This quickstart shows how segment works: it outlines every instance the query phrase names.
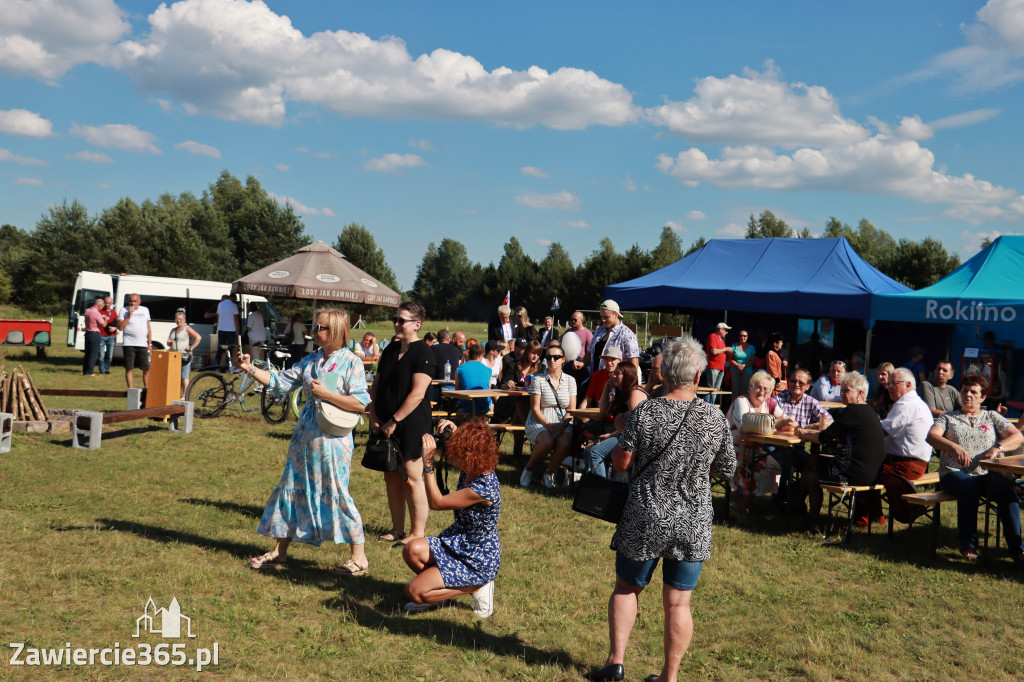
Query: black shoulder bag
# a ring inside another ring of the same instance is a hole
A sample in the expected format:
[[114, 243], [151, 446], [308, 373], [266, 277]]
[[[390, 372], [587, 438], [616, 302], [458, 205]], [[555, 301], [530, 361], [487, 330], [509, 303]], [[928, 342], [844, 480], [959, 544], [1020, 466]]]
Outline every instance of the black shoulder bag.
[[[595, 473], [596, 466], [584, 473], [577, 488], [572, 507], [574, 511], [581, 513], [615, 524], [620, 521], [628, 496], [629, 482], [613, 480]], [[687, 418], [697, 397], [695, 396], [688, 406], [677, 429], [661, 449], [662, 453], [672, 443], [680, 431]], [[660, 454], [647, 462], [641, 469], [637, 470], [633, 477], [638, 478], [645, 469], [660, 457]]]

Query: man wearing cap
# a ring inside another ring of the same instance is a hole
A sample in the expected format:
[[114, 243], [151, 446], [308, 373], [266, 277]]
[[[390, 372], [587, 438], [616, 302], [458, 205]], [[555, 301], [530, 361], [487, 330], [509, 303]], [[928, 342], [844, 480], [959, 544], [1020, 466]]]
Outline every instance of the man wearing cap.
[[706, 377], [707, 386], [715, 390], [705, 395], [705, 400], [711, 404], [716, 404], [718, 400], [718, 394], [714, 392], [721, 389], [729, 349], [725, 343], [725, 338], [731, 327], [724, 322], [720, 322], [709, 336], [706, 343], [707, 364]]
[[602, 324], [596, 331], [588, 346], [588, 352], [585, 362], [592, 367], [592, 374], [606, 365], [603, 360], [606, 349], [617, 348], [620, 352], [621, 361], [633, 363], [639, 370], [639, 345], [635, 333], [622, 323], [622, 317], [618, 304], [612, 300], [605, 300], [600, 307], [600, 316]]
[[491, 324], [488, 333], [488, 340], [504, 341], [512, 345], [515, 339], [521, 337], [525, 338], [525, 334], [522, 329], [521, 323], [518, 319], [511, 316], [511, 308], [506, 305], [500, 305], [497, 310], [498, 318], [497, 322]]
[[846, 372], [846, 366], [844, 362], [840, 360], [834, 360], [830, 366], [829, 373], [820, 377], [815, 383], [810, 393], [816, 400], [824, 402], [841, 402], [841, 381]]
[[621, 351], [616, 347], [606, 347], [601, 357], [603, 367], [595, 372], [591, 377], [584, 402], [582, 407], [598, 407], [601, 394], [610, 375], [616, 368], [622, 359]]

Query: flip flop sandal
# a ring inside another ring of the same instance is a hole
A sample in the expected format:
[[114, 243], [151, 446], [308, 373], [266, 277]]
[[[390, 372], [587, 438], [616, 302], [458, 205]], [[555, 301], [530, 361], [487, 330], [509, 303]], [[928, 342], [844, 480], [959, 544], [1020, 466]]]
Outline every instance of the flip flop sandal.
[[389, 531], [389, 532], [382, 534], [377, 537], [377, 541], [382, 542], [391, 542], [393, 543], [404, 538], [404, 533], [397, 533], [397, 534], [393, 531]]
[[365, 574], [368, 570], [369, 566], [360, 566], [352, 559], [346, 560], [346, 562], [339, 566], [333, 567], [330, 571], [333, 575], [342, 576], [353, 576]]
[[269, 552], [265, 554], [251, 559], [249, 563], [249, 567], [254, 570], [275, 569], [281, 569], [287, 567], [287, 560], [279, 557], [272, 557]]

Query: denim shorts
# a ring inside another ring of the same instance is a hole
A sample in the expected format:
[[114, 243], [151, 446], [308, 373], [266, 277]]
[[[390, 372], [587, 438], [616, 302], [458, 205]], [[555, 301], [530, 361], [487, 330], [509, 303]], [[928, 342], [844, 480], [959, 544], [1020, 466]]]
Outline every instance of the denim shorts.
[[[663, 568], [663, 583], [673, 588], [685, 591], [690, 591], [694, 589], [702, 569], [702, 562], [688, 562], [665, 558]], [[617, 552], [615, 565], [616, 575], [626, 583], [636, 587], [644, 587], [650, 582], [655, 568], [659, 562], [660, 558], [643, 561], [635, 561]]]

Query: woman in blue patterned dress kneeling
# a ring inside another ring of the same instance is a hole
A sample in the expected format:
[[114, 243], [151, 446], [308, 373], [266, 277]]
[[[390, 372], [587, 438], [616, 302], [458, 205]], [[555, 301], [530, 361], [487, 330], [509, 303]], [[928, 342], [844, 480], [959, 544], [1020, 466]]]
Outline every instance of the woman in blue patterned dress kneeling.
[[[299, 385], [307, 398], [292, 435], [282, 478], [268, 500], [257, 531], [276, 540], [274, 549], [249, 561], [252, 569], [282, 568], [286, 566], [288, 545], [293, 541], [316, 545], [326, 541], [350, 544], [352, 558], [331, 571], [338, 575], [357, 575], [367, 572], [363, 523], [348, 489], [354, 445], [351, 432], [341, 437], [324, 434], [316, 421], [319, 401], [326, 401], [348, 411], [362, 412], [369, 399], [362, 362], [348, 348], [349, 315], [339, 308], [318, 309], [312, 330], [318, 350], [298, 360], [288, 370], [271, 372], [253, 366], [247, 355], [238, 366], [270, 390], [284, 393]], [[337, 377], [337, 393], [329, 390], [326, 380], [333, 384]]]
[[403, 553], [406, 563], [417, 575], [404, 587], [409, 602], [404, 606], [407, 612], [424, 611], [443, 601], [465, 594], [473, 594], [472, 609], [481, 618], [489, 617], [493, 611], [494, 581], [500, 566], [501, 550], [497, 527], [501, 503], [499, 484], [495, 472], [498, 456], [496, 441], [488, 426], [481, 421], [473, 421], [459, 428], [443, 419], [438, 426], [439, 433], [450, 427], [454, 432], [446, 444], [448, 462], [462, 471], [455, 491], [446, 495], [441, 493], [434, 474], [433, 461], [437, 446], [434, 437], [429, 434], [423, 436], [424, 479], [430, 510], [454, 510], [454, 522], [437, 537], [415, 538], [408, 543]]

